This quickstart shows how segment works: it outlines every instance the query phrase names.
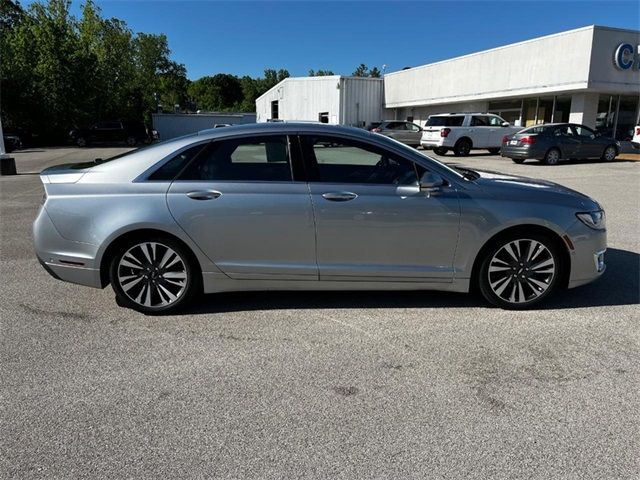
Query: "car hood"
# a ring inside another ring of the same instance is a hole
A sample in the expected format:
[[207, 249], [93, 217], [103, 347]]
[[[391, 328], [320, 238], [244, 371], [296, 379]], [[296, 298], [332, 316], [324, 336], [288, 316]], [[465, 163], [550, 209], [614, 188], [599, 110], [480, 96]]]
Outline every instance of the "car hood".
[[543, 203], [571, 206], [584, 210], [596, 210], [601, 208], [598, 202], [584, 194], [559, 184], [545, 180], [488, 171], [473, 170], [480, 176], [474, 182], [491, 196], [511, 201], [537, 201]]

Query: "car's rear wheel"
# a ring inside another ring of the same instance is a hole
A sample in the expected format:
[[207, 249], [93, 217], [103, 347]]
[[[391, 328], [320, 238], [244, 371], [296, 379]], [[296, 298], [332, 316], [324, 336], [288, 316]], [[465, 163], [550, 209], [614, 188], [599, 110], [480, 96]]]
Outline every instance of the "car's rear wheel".
[[83, 137], [78, 137], [76, 140], [76, 145], [80, 147], [84, 147], [87, 146], [87, 142], [85, 138]]
[[438, 155], [443, 156], [448, 152], [448, 148], [444, 147], [437, 147], [433, 149], [434, 153]]
[[617, 155], [617, 150], [615, 146], [611, 145], [608, 145], [604, 150], [602, 156], [602, 160], [607, 161], [614, 161]]
[[488, 150], [490, 154], [495, 155], [496, 155], [500, 152], [500, 148], [489, 148]]
[[548, 236], [539, 234], [515, 235], [503, 238], [491, 247], [482, 261], [479, 273], [478, 283], [481, 292], [487, 301], [499, 307], [510, 309], [524, 309], [532, 307], [552, 295], [559, 285], [559, 279], [562, 278], [564, 266], [557, 246]]
[[194, 296], [200, 286], [198, 268], [192, 264], [190, 257], [182, 246], [172, 239], [159, 237], [146, 240], [137, 239], [126, 242], [118, 250], [111, 261], [110, 270], [110, 280], [119, 304], [147, 314], [163, 313], [181, 308]]
[[462, 157], [468, 156], [470, 152], [472, 147], [472, 142], [468, 139], [464, 138], [459, 140], [458, 141], [453, 148], [455, 156], [464, 156]]
[[517, 164], [521, 164], [525, 162], [525, 159], [521, 158], [512, 158], [512, 161]]
[[126, 138], [126, 144], [131, 147], [135, 146], [137, 142], [136, 138], [132, 136], [130, 136]]
[[560, 159], [560, 151], [556, 148], [550, 148], [545, 155], [544, 160], [543, 160], [545, 164], [550, 165], [557, 165]]

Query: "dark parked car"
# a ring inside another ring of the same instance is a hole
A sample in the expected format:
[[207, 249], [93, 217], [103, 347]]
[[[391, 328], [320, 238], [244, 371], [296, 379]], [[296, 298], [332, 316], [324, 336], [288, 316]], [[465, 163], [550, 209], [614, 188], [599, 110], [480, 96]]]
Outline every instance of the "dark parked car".
[[14, 134], [3, 133], [3, 138], [5, 150], [8, 153], [18, 149], [22, 148], [22, 143], [20, 137]]
[[92, 144], [125, 143], [130, 146], [134, 146], [139, 143], [150, 143], [157, 135], [142, 122], [104, 121], [95, 124], [89, 128], [85, 129], [74, 129], [70, 131], [69, 135], [73, 143], [81, 147]]
[[577, 124], [561, 123], [563, 124], [545, 124], [527, 128], [514, 134], [503, 137], [501, 151], [501, 156], [510, 158], [516, 163], [522, 163], [527, 159], [536, 159], [548, 165], [554, 165], [564, 159], [585, 159], [598, 158], [609, 161], [613, 161], [620, 151], [620, 144], [615, 139], [604, 136], [585, 126]]

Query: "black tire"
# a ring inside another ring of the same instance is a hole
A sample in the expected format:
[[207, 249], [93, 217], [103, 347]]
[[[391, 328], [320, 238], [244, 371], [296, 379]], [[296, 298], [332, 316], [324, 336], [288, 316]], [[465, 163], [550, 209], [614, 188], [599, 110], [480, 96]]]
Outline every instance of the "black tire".
[[554, 165], [558, 164], [561, 157], [561, 153], [559, 149], [554, 147], [554, 148], [549, 149], [546, 153], [544, 158], [543, 161], [546, 165]]
[[[530, 308], [549, 298], [558, 290], [565, 275], [565, 265], [557, 243], [549, 236], [537, 233], [530, 234], [524, 233], [506, 235], [495, 241], [485, 253], [481, 263], [477, 279], [479, 289], [486, 300], [490, 303], [501, 308], [518, 310]], [[511, 244], [511, 250], [517, 257], [511, 256], [506, 246]], [[553, 273], [544, 273], [549, 269], [553, 269]], [[514, 242], [518, 243], [519, 247], [515, 247]]]
[[525, 161], [525, 159], [521, 158], [512, 158], [512, 161], [517, 164], [523, 164]]
[[115, 293], [117, 304], [146, 314], [156, 314], [174, 312], [189, 304], [200, 291], [202, 282], [200, 270], [192, 255], [177, 241], [169, 237], [155, 236], [147, 238], [133, 238], [120, 245], [110, 262], [109, 271], [110, 282]]
[[88, 144], [87, 140], [83, 137], [78, 137], [75, 142], [78, 147], [86, 147]]
[[617, 148], [613, 145], [608, 145], [604, 150], [602, 154], [601, 159], [604, 161], [614, 161], [616, 157], [618, 154]]
[[490, 154], [495, 155], [499, 154], [500, 152], [500, 148], [490, 148], [486, 150], [488, 150]]
[[137, 142], [137, 140], [135, 137], [131, 136], [130, 136], [126, 138], [126, 144], [131, 147], [132, 147], [136, 146]]
[[461, 138], [463, 139], [458, 140], [455, 145], [453, 149], [454, 155], [460, 157], [464, 157], [468, 156], [472, 147], [472, 141], [466, 138]]
[[444, 147], [437, 147], [433, 149], [434, 153], [440, 156], [445, 156], [447, 153], [448, 152], [448, 148]]

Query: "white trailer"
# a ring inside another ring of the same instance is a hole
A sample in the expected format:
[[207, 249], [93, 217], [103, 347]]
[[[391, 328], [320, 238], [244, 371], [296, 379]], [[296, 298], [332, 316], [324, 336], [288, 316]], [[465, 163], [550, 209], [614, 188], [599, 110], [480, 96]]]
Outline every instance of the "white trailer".
[[349, 77], [335, 75], [333, 76], [307, 77], [295, 77], [285, 79], [256, 99], [257, 122], [278, 121], [318, 121], [323, 123], [348, 125], [363, 127], [369, 123], [383, 120], [383, 78]]

